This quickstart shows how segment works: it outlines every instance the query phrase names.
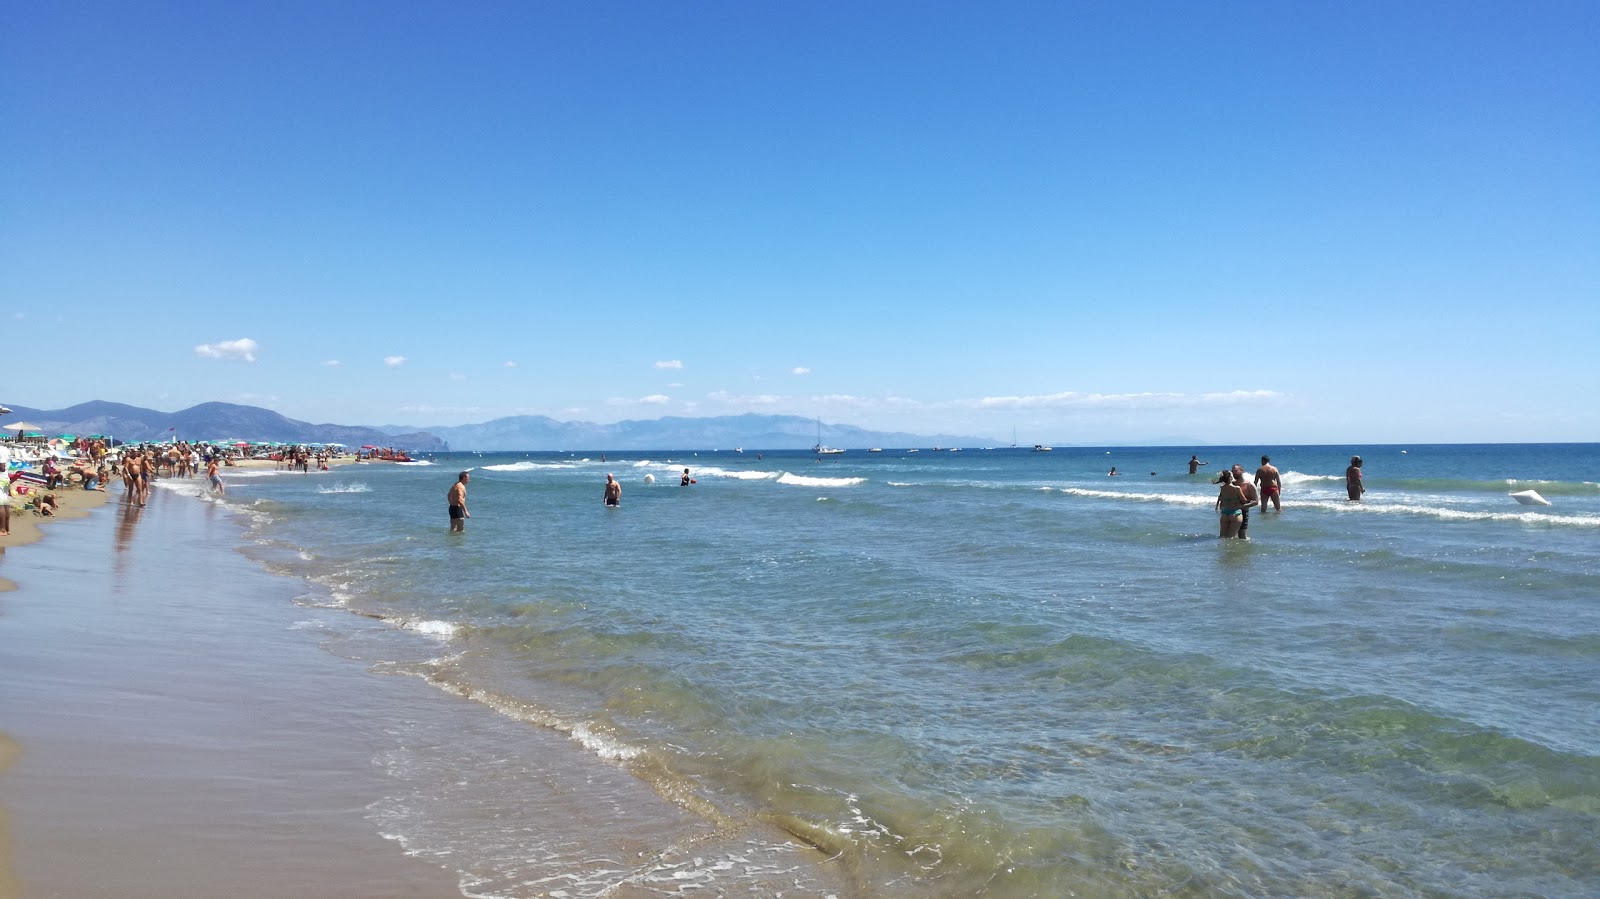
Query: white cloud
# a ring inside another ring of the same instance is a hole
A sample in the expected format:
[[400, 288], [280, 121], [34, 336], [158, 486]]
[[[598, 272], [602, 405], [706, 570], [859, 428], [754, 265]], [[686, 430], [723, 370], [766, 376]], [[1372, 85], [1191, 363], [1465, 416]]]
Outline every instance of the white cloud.
[[459, 381], [463, 381], [467, 379], [467, 375], [460, 373], [451, 373], [447, 376], [452, 380]]
[[679, 360], [663, 360], [654, 363], [654, 367], [659, 370], [680, 370], [684, 368], [683, 362]]
[[517, 368], [518, 364], [514, 361], [507, 361], [504, 363], [504, 367], [509, 368]]
[[405, 356], [401, 355], [392, 355], [384, 357], [383, 361], [386, 366], [393, 367], [398, 367], [404, 365], [407, 360]]
[[747, 395], [733, 394], [726, 391], [717, 391], [707, 395], [707, 399], [717, 403], [739, 405], [773, 405], [783, 402], [784, 396], [772, 394]]
[[483, 407], [475, 406], [450, 406], [428, 405], [404, 405], [395, 410], [396, 414], [415, 415], [468, 415], [480, 413]]
[[326, 361], [322, 363], [323, 366], [330, 367], [338, 367], [342, 364], [339, 360], [335, 359], [331, 359]]
[[223, 341], [215, 343], [197, 345], [194, 349], [195, 353], [203, 358], [224, 359], [238, 359], [243, 361], [253, 363], [257, 349], [257, 344], [253, 339], [244, 338], [235, 340]]
[[797, 376], [803, 376], [808, 375], [812, 372], [808, 367], [800, 366], [796, 366], [790, 371]]
[[1098, 394], [1069, 391], [1045, 395], [986, 397], [976, 400], [958, 401], [958, 405], [992, 409], [1064, 408], [1126, 408], [1179, 407], [1265, 401], [1285, 398], [1284, 394], [1269, 390], [1218, 392], [1197, 394], [1171, 393]]
[[632, 399], [628, 398], [613, 398], [606, 400], [607, 404], [612, 406], [641, 404], [652, 405], [662, 405], [670, 402], [670, 396], [657, 394]]

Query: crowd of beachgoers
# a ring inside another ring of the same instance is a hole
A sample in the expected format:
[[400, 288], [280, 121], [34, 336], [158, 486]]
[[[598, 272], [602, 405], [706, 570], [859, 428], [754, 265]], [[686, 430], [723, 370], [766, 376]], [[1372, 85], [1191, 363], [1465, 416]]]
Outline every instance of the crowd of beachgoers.
[[99, 437], [0, 440], [0, 513], [0, 537], [9, 536], [12, 512], [50, 517], [61, 512], [63, 499], [72, 492], [105, 493], [112, 480], [119, 477], [124, 485], [124, 502], [141, 505], [148, 499], [151, 481], [163, 477], [207, 477], [212, 491], [224, 491], [220, 470], [246, 462], [271, 462], [279, 467], [304, 471], [327, 470], [329, 463], [348, 454], [342, 447], [331, 445], [299, 445], [276, 443], [159, 442], [118, 443]]

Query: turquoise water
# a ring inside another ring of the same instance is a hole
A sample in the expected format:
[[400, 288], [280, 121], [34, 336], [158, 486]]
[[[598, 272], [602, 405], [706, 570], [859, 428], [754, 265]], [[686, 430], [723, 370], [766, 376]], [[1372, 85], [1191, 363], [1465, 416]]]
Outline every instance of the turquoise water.
[[[572, 751], [607, 757], [690, 811], [726, 822], [768, 821], [835, 858], [853, 895], [1028, 896], [1586, 896], [1600, 891], [1600, 445], [1208, 448], [1201, 476], [1186, 475], [1187, 448], [847, 452], [824, 460], [793, 452], [614, 454], [458, 454], [417, 466], [364, 465], [313, 475], [230, 476], [227, 503], [252, 515], [252, 553], [276, 571], [310, 581], [309, 600], [392, 621], [396, 643], [363, 645], [364, 656], [569, 740]], [[491, 794], [379, 808], [383, 827], [468, 874], [478, 895], [552, 895], [539, 822], [508, 817], [492, 836], [449, 825], [448, 802], [494, 805]], [[1213, 472], [1236, 461], [1252, 472], [1265, 451], [1285, 474], [1284, 512], [1252, 514], [1249, 542], [1215, 540]], [[443, 496], [459, 469], [472, 469], [468, 532], [447, 535]], [[740, 896], [740, 866], [695, 858], [693, 884]], [[1345, 503], [1342, 473], [1351, 453], [1366, 457], [1367, 502]], [[452, 746], [423, 761], [443, 769], [493, 755], [494, 746]], [[602, 895], [604, 874], [572, 870], [561, 883], [566, 895]], [[606, 471], [625, 484], [621, 509], [600, 505]], [[1523, 507], [1507, 495], [1531, 487], [1554, 504]], [[438, 645], [423, 657], [404, 647], [421, 634]], [[698, 483], [676, 486], [685, 466]]]

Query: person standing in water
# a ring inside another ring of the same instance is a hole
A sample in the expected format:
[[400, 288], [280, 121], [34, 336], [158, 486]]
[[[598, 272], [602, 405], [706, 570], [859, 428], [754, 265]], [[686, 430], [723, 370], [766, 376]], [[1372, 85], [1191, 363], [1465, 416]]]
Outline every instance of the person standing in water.
[[1218, 498], [1214, 506], [1220, 517], [1219, 538], [1238, 538], [1245, 506], [1247, 501], [1240, 487], [1234, 484], [1231, 471], [1225, 470], [1220, 474], [1217, 482], [1221, 484]]
[[682, 476], [680, 480], [680, 486], [689, 486], [692, 482], [690, 475], [690, 469], [684, 468]]
[[1248, 539], [1247, 532], [1249, 525], [1249, 508], [1259, 503], [1259, 494], [1255, 485], [1244, 471], [1241, 465], [1235, 463], [1230, 470], [1233, 483], [1239, 487], [1245, 499], [1238, 534], [1239, 539]]
[[1189, 474], [1193, 475], [1198, 472], [1198, 467], [1209, 464], [1207, 461], [1198, 460], [1197, 454], [1194, 454], [1189, 461]]
[[613, 474], [609, 473], [606, 476], [606, 484], [604, 488], [604, 496], [603, 501], [606, 506], [620, 506], [620, 498], [622, 490], [621, 484], [615, 480]]
[[1281, 479], [1279, 470], [1271, 464], [1269, 455], [1262, 455], [1261, 460], [1261, 465], [1255, 474], [1256, 484], [1260, 494], [1261, 509], [1264, 513], [1269, 499], [1275, 511], [1281, 512]]
[[458, 477], [458, 481], [447, 491], [448, 512], [451, 532], [464, 532], [465, 519], [470, 518], [466, 502], [467, 485], [470, 480], [470, 473], [466, 471], [461, 471]]
[[1360, 456], [1353, 456], [1350, 464], [1346, 471], [1348, 501], [1361, 501], [1365, 492], [1362, 470], [1362, 460]]

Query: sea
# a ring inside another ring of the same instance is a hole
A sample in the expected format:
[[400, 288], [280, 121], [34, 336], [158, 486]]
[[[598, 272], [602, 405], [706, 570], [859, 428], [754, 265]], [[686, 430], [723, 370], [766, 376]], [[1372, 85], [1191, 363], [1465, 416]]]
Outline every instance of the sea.
[[[1200, 897], [1575, 897], [1600, 895], [1600, 444], [1480, 445], [883, 449], [819, 457], [798, 451], [460, 453], [311, 473], [227, 470], [225, 498], [207, 498], [198, 479], [158, 485], [235, 511], [241, 550], [273, 574], [296, 579], [326, 649], [478, 706], [495, 727], [440, 733], [419, 713], [378, 759], [391, 790], [363, 813], [406, 852], [454, 869], [467, 896]], [[1247, 541], [1218, 539], [1215, 473], [1236, 462], [1252, 473], [1265, 453], [1283, 473], [1282, 512], [1252, 510]], [[461, 471], [471, 471], [466, 532], [449, 533], [444, 495]], [[1355, 453], [1364, 457], [1366, 500], [1347, 502], [1343, 470]], [[624, 485], [620, 508], [601, 504], [607, 472]], [[1510, 495], [1529, 489], [1550, 503], [1526, 506]], [[678, 817], [644, 811], [641, 794]], [[1191, 452], [1209, 464], [1190, 476]]]

